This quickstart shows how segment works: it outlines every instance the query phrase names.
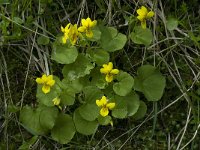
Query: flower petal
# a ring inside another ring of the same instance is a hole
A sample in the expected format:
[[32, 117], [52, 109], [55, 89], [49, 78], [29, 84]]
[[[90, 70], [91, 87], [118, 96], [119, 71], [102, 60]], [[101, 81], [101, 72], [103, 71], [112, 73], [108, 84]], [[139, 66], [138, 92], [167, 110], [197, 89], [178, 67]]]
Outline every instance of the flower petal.
[[120, 72], [119, 71], [118, 69], [112, 69], [110, 73], [116, 75]]
[[88, 25], [87, 21], [85, 20], [87, 19], [82, 19], [81, 22], [82, 26], [87, 27]]
[[100, 107], [102, 106], [102, 102], [100, 100], [96, 100], [96, 104], [99, 108]]
[[87, 30], [89, 31], [86, 31], [86, 35], [88, 38], [92, 38], [93, 36], [93, 32], [91, 30]]
[[52, 100], [55, 106], [56, 104], [58, 106], [60, 103], [60, 98], [57, 97]]
[[142, 21], [146, 18], [143, 16], [137, 16], [137, 18], [138, 20]]
[[111, 74], [107, 74], [105, 79], [106, 79], [107, 82], [112, 82], [113, 80], [113, 75]]
[[104, 108], [104, 107], [100, 110], [100, 114], [104, 117], [108, 115], [109, 113], [109, 112], [108, 108]]
[[144, 6], [142, 6], [141, 9], [142, 12], [145, 16], [148, 12], [148, 11], [146, 7]]
[[44, 82], [48, 81], [47, 80], [47, 75], [45, 74], [43, 74], [41, 78], [43, 81]]
[[42, 89], [43, 93], [45, 93], [46, 94], [50, 92], [50, 86], [44, 85], [43, 85]]
[[65, 30], [61, 25], [61, 30], [64, 34]]
[[66, 44], [67, 40], [66, 36], [63, 36], [62, 39], [62, 43], [65, 44]]
[[97, 22], [96, 20], [95, 20], [91, 22], [89, 26], [91, 27], [89, 28], [92, 28], [96, 26]]
[[146, 16], [148, 12], [146, 7], [144, 6], [142, 6], [140, 10], [139, 8], [137, 11], [137, 14], [140, 16]]
[[107, 68], [110, 72], [113, 68], [113, 63], [111, 62], [109, 62]]
[[82, 26], [78, 28], [78, 31], [81, 32], [85, 32], [86, 28], [85, 26]]
[[150, 18], [154, 16], [154, 12], [153, 11], [150, 11], [149, 13], [148, 11], [147, 18]]
[[109, 72], [110, 71], [105, 68], [101, 68], [100, 71], [102, 74], [108, 74]]
[[108, 103], [106, 106], [107, 108], [111, 110], [115, 107], [115, 103]]
[[50, 86], [51, 87], [55, 84], [55, 80], [49, 80], [46, 84]]
[[44, 83], [42, 79], [41, 78], [37, 78], [36, 81], [38, 84], [43, 84]]
[[107, 98], [104, 96], [102, 96], [101, 100], [103, 105], [106, 105], [107, 103]]

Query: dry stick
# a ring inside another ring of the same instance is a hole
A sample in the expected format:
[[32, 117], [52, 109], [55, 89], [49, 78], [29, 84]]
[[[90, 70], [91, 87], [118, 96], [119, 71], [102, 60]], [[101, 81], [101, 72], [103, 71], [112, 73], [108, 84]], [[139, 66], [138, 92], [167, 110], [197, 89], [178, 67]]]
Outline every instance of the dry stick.
[[25, 79], [25, 81], [22, 94], [21, 102], [20, 107], [20, 111], [22, 109], [23, 101], [24, 101], [25, 91], [27, 80], [29, 71], [32, 58], [32, 54], [34, 45], [35, 43], [36, 35], [38, 28], [37, 28], [34, 35], [34, 39], [31, 49], [29, 60], [26, 74]]
[[176, 150], [179, 150], [179, 146], [180, 147], [184, 136], [188, 125], [189, 124], [189, 120], [191, 112], [191, 107], [189, 107], [189, 114], [188, 114], [185, 126], [183, 133], [179, 142]]
[[108, 9], [108, 25], [111, 25], [112, 21], [112, 0], [109, 0]]
[[194, 140], [198, 132], [199, 127], [200, 129], [200, 124], [199, 124], [192, 138], [190, 138], [192, 139], [187, 142], [189, 143], [187, 143], [181, 148], [179, 149], [182, 150]]
[[[8, 17], [5, 16], [0, 13], [0, 16], [7, 19], [8, 20], [13, 23], [16, 24], [24, 29], [25, 29], [34, 33], [38, 35], [40, 35], [44, 37], [51, 38], [49, 39], [55, 40], [55, 38], [50, 37], [35, 31], [28, 28], [14, 21]], [[52, 34], [50, 35], [54, 37]]]
[[[23, 90], [22, 95], [20, 107], [20, 111], [22, 109], [23, 101], [24, 101], [25, 91], [26, 86], [27, 82], [28, 75], [29, 71], [32, 58], [32, 54], [35, 43], [36, 36], [38, 32], [37, 33], [38, 29], [38, 25], [34, 33], [33, 43], [31, 49], [29, 60], [26, 74], [25, 79]], [[39, 0], [38, 13], [39, 15], [40, 7], [40, 2]], [[39, 20], [39, 17], [38, 18]]]
[[80, 19], [82, 16], [81, 15], [83, 14], [86, 3], [86, 0], [83, 0], [80, 6], [81, 9], [79, 14], [77, 24], [79, 24], [80, 20]]

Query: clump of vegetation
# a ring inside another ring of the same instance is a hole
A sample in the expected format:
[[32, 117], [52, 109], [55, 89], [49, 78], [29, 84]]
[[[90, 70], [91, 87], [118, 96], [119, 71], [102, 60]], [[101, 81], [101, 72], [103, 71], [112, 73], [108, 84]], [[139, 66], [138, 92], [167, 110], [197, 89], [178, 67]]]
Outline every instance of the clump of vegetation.
[[0, 35], [0, 80], [1, 86], [0, 94], [1, 98], [0, 105], [0, 149], [107, 149], [198, 149], [199, 145], [200, 110], [199, 101], [199, 41], [198, 32], [199, 25], [198, 12], [193, 12], [193, 7], [197, 7], [198, 1], [194, 0], [187, 2], [177, 0], [163, 1], [116, 1], [112, 0], [104, 1], [99, 0], [91, 1], [82, 0], [70, 1], [35, 0], [17, 1], [4, 0], [0, 4]]

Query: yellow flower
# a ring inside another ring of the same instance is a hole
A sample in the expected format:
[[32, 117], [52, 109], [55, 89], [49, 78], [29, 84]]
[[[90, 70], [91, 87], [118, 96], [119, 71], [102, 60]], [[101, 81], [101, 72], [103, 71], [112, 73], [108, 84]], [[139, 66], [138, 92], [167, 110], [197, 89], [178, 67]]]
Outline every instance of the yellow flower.
[[54, 104], [54, 105], [59, 106], [60, 102], [60, 98], [57, 97], [52, 100]]
[[80, 36], [80, 32], [79, 34], [77, 27], [77, 24], [73, 25], [71, 25], [69, 31], [68, 35], [71, 43], [73, 45], [75, 45], [77, 41], [79, 36]]
[[73, 45], [75, 45], [79, 37], [80, 36], [81, 36], [79, 32], [78, 33], [77, 24], [73, 25], [69, 23], [64, 29], [61, 25], [61, 30], [64, 34], [62, 38], [63, 45], [64, 43], [65, 45], [68, 39], [69, 39], [70, 43]]
[[96, 100], [96, 103], [98, 107], [101, 107], [100, 114], [104, 117], [108, 115], [109, 114], [109, 110], [111, 110], [115, 107], [115, 103], [108, 103], [108, 101], [106, 97], [104, 96], [102, 96], [101, 100]]
[[53, 80], [53, 75], [51, 75], [47, 76], [45, 73], [44, 76], [43, 74], [41, 78], [37, 78], [36, 81], [38, 84], [42, 84], [43, 85], [42, 90], [45, 94], [50, 92], [50, 88], [55, 84], [55, 80]]
[[96, 26], [97, 22], [96, 20], [92, 21], [91, 20], [89, 17], [86, 19], [82, 19], [81, 22], [82, 26], [78, 28], [78, 31], [81, 32], [85, 32], [87, 37], [90, 38], [94, 37], [93, 36], [92, 28]]
[[147, 9], [145, 6], [142, 6], [141, 8], [137, 10], [137, 15], [138, 13], [137, 20], [138, 18], [141, 22], [141, 24], [142, 28], [146, 29], [146, 19], [148, 19], [154, 16], [154, 12], [153, 11], [149, 11], [149, 13]]
[[65, 44], [69, 38], [68, 33], [69, 35], [69, 30], [71, 23], [67, 24], [67, 25], [64, 29], [61, 25], [61, 30], [64, 34], [64, 37], [63, 35], [62, 39], [63, 44]]
[[106, 78], [105, 78], [107, 82], [112, 82], [113, 80], [113, 76], [118, 74], [119, 72], [119, 70], [117, 69], [113, 69], [113, 63], [111, 62], [107, 63], [109, 64], [105, 64], [104, 63], [103, 68], [100, 69], [100, 72], [104, 74], [106, 74]]

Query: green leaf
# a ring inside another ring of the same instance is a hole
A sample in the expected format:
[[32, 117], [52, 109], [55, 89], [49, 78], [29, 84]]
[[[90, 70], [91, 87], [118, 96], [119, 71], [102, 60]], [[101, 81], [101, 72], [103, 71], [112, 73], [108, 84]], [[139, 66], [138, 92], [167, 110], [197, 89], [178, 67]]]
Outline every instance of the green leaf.
[[103, 27], [103, 25], [100, 29], [102, 34], [101, 35], [101, 47], [105, 50], [109, 52], [113, 52], [119, 50], [123, 48], [127, 40], [126, 35], [119, 33], [118, 32], [115, 28], [111, 27]]
[[81, 83], [80, 79], [70, 80], [69, 80], [65, 78], [62, 80], [62, 82], [64, 86], [63, 88], [66, 89], [70, 89], [70, 91], [74, 91], [74, 93], [78, 93], [82, 91], [83, 87], [82, 83]]
[[25, 128], [26, 129], [31, 133], [34, 135], [43, 135], [46, 131], [40, 124], [40, 117], [41, 109], [34, 109], [30, 107], [26, 106], [24, 107], [23, 108], [20, 113], [20, 120]]
[[70, 64], [74, 62], [75, 62], [75, 59], [76, 61], [78, 55], [78, 51], [77, 51], [76, 47], [72, 46], [73, 47], [68, 47], [65, 45], [58, 45], [54, 44], [53, 46], [53, 50], [51, 56], [51, 58], [59, 63], [64, 64]]
[[162, 97], [164, 90], [166, 82], [165, 77], [158, 71], [157, 71], [155, 67], [148, 65], [144, 65], [138, 69], [138, 74], [136, 78], [135, 79], [134, 89], [138, 91], [143, 92], [148, 101], [158, 101]]
[[119, 81], [113, 84], [113, 89], [115, 93], [121, 96], [126, 96], [131, 91], [134, 84], [134, 80], [132, 76], [129, 74], [125, 72], [121, 71], [120, 72], [117, 76], [117, 80]]
[[164, 77], [159, 73], [158, 73], [151, 75], [151, 76], [144, 80], [142, 84], [143, 88], [143, 92], [145, 96], [148, 99], [146, 100], [152, 101], [156, 101], [160, 100], [163, 94], [164, 90], [166, 84], [165, 77]]
[[103, 125], [107, 125], [110, 124], [110, 123], [112, 120], [111, 116], [108, 116], [104, 117], [100, 115], [99, 114], [98, 120], [99, 124]]
[[60, 114], [57, 119], [55, 125], [52, 130], [51, 133], [52, 138], [56, 141], [62, 144], [68, 144], [66, 143], [70, 142], [74, 135], [76, 131], [75, 132], [75, 128], [72, 117], [67, 114]]
[[75, 93], [73, 89], [66, 89], [62, 91], [60, 96], [61, 100], [61, 103], [65, 105], [73, 105], [75, 100]]
[[62, 71], [65, 78], [66, 78], [70, 80], [74, 80], [78, 78], [83, 77], [86, 75], [90, 73], [90, 71], [94, 68], [94, 64], [92, 64], [90, 60], [85, 56], [83, 54], [79, 54], [79, 55], [75, 62], [71, 64], [67, 65], [65, 65]]
[[138, 28], [138, 26], [134, 28], [134, 30], [130, 35], [131, 40], [135, 43], [138, 44], [144, 44], [145, 46], [149, 46], [151, 43], [153, 39], [153, 36], [151, 30], [147, 28], [145, 29], [143, 29], [143, 28], [139, 26]]
[[114, 98], [115, 102], [116, 105], [112, 111], [112, 115], [113, 117], [122, 119], [127, 117], [128, 111], [127, 105], [127, 101], [126, 101], [125, 97], [120, 96], [116, 95], [115, 96]]
[[147, 107], [145, 103], [142, 101], [140, 101], [140, 105], [138, 111], [137, 110], [136, 114], [134, 114], [132, 118], [136, 120], [138, 120], [144, 117], [147, 111]]
[[101, 90], [94, 86], [87, 86], [89, 87], [85, 87], [83, 90], [84, 95], [85, 93], [85, 101], [88, 103], [92, 104], [96, 104], [96, 100], [99, 99], [101, 99], [102, 95], [103, 97], [103, 92], [102, 94]]
[[91, 71], [90, 76], [92, 77], [91, 84], [92, 85], [96, 86], [100, 89], [104, 89], [106, 87], [107, 83], [105, 80], [105, 76], [100, 73], [100, 68], [97, 67], [95, 68]]
[[178, 20], [174, 18], [170, 17], [167, 21], [166, 25], [168, 30], [173, 30], [177, 28], [178, 24]]
[[80, 106], [78, 110], [79, 110], [79, 114], [80, 114], [82, 118], [88, 121], [93, 121], [97, 118], [99, 114], [99, 110], [100, 110], [96, 104], [89, 104], [87, 103], [85, 104], [81, 106]]
[[127, 106], [128, 114], [126, 115], [131, 116], [132, 116], [138, 111], [140, 104], [139, 96], [135, 93], [131, 92], [133, 93], [128, 94], [125, 98], [124, 96], [124, 100], [128, 101], [127, 102]]
[[50, 41], [48, 37], [44, 36], [39, 36], [37, 40], [37, 44], [40, 45], [45, 45], [49, 44], [49, 40]]
[[82, 118], [80, 114], [78, 109], [76, 109], [74, 113], [73, 119], [75, 124], [76, 130], [80, 133], [86, 135], [90, 135], [95, 133], [97, 129], [98, 125], [97, 121], [88, 121]]
[[107, 64], [109, 61], [110, 57], [108, 52], [104, 50], [100, 49], [95, 49], [97, 50], [93, 51], [93, 56], [92, 57], [95, 63], [99, 65], [100, 66], [104, 65], [102, 64]]
[[57, 83], [52, 87], [51, 88], [51, 89], [49, 93], [46, 93], [46, 94], [42, 92], [42, 85], [38, 85], [37, 88], [37, 92], [36, 97], [37, 97], [39, 102], [47, 106], [54, 106], [54, 105], [52, 101], [53, 99], [59, 96], [61, 91], [59, 86]]
[[43, 128], [48, 130], [52, 129], [55, 123], [55, 121], [57, 117], [58, 113], [58, 109], [55, 107], [41, 107], [40, 117], [39, 121], [40, 119], [40, 124], [42, 127]]
[[30, 149], [31, 146], [37, 141], [38, 137], [39, 136], [34, 136], [26, 142], [23, 142], [23, 143], [19, 148], [18, 150], [25, 150]]
[[8, 112], [16, 113], [17, 112], [20, 110], [20, 107], [16, 106], [13, 104], [9, 104], [7, 110], [8, 108]]
[[100, 40], [101, 36], [101, 32], [98, 27], [96, 27], [92, 30], [93, 34], [93, 37], [92, 38], [88, 38], [88, 40], [92, 41], [96, 41]]

